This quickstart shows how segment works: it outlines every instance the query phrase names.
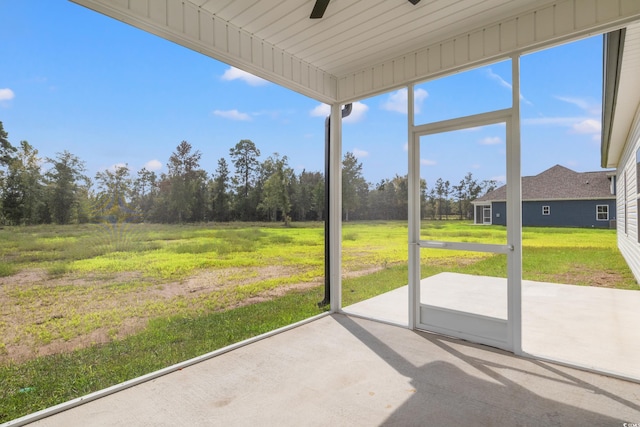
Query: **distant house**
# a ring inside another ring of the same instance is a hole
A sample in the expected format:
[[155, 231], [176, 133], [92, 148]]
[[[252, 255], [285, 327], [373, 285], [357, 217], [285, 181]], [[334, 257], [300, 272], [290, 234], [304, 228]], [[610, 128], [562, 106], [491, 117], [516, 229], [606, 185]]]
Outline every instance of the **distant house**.
[[618, 183], [617, 200], [618, 219], [617, 224], [617, 242], [621, 253], [627, 262], [636, 279], [640, 283], [640, 134], [640, 49], [640, 24], [633, 24], [622, 30], [606, 34], [604, 42], [604, 76], [602, 138], [601, 154], [603, 167], [616, 168], [616, 178]]
[[[537, 175], [522, 178], [522, 226], [588, 227], [608, 228], [616, 223], [615, 171], [576, 172], [560, 165], [557, 165]], [[506, 185], [487, 193], [474, 201], [474, 223], [481, 224], [506, 225]]]

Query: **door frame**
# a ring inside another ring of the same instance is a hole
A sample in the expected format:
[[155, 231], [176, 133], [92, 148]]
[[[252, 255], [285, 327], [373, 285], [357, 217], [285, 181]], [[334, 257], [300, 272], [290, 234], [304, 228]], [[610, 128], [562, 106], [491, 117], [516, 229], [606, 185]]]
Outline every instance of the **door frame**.
[[[422, 298], [420, 282], [414, 284], [417, 289], [417, 299], [414, 304], [416, 324], [417, 329], [434, 332], [500, 348], [512, 351], [512, 345], [508, 335], [508, 329], [509, 319], [497, 318], [438, 306]], [[510, 143], [511, 119], [511, 110], [507, 109], [460, 118], [415, 127], [413, 131], [413, 138], [419, 153], [421, 137], [440, 134], [448, 132], [498, 124], [505, 124], [505, 136], [508, 147]], [[426, 240], [419, 238], [418, 243], [418, 249], [458, 250], [507, 255], [507, 264], [514, 261], [509, 255], [515, 248], [510, 244], [497, 244]], [[420, 228], [420, 218], [418, 222], [415, 227]], [[419, 170], [411, 172], [419, 174]], [[483, 208], [483, 224], [485, 218]], [[509, 279], [506, 286], [509, 287]]]
[[[492, 206], [490, 205], [485, 205], [484, 207], [483, 205], [482, 217], [483, 221], [482, 224], [485, 225], [491, 225], [492, 223]], [[486, 214], [487, 210], [489, 212], [488, 217]]]
[[[440, 330], [421, 323], [420, 282], [421, 278], [420, 265], [420, 251], [422, 247], [437, 247], [449, 249], [476, 250], [503, 253], [507, 255], [507, 319], [505, 324], [494, 324], [489, 328], [494, 332], [500, 330], [498, 340], [495, 334], [486, 338], [473, 333], [468, 334], [462, 333], [459, 337], [476, 342], [496, 346], [522, 355], [522, 222], [521, 187], [520, 108], [519, 56], [515, 55], [511, 57], [512, 73], [512, 107], [501, 110], [416, 126], [414, 112], [414, 84], [410, 85], [407, 91], [408, 129], [409, 227], [408, 239], [409, 263], [409, 314], [408, 323], [410, 329], [425, 329], [449, 335], [451, 331]], [[506, 123], [507, 212], [507, 245], [489, 245], [473, 246], [467, 243], [421, 241], [420, 236], [420, 136], [465, 129], [487, 124]], [[443, 322], [451, 321], [448, 316], [443, 316]]]

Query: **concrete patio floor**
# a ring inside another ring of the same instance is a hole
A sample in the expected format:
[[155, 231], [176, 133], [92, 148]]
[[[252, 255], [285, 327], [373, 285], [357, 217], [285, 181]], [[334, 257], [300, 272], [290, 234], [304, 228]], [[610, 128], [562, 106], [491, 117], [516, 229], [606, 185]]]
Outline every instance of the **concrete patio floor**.
[[[640, 381], [640, 330], [637, 326], [640, 319], [640, 292], [603, 288], [529, 281], [525, 280], [522, 287], [523, 349], [526, 354], [599, 371]], [[507, 318], [507, 289], [506, 279], [450, 273], [441, 273], [421, 281], [421, 303], [503, 319]], [[395, 290], [345, 308], [344, 313], [378, 319], [400, 325], [408, 325], [408, 287], [404, 286]]]
[[80, 425], [103, 426], [125, 425], [130, 426], [324, 426], [329, 425], [344, 426], [417, 426], [475, 425], [515, 426], [580, 425], [621, 426], [623, 422], [640, 422], [640, 387], [635, 383], [548, 363], [522, 358], [491, 348], [369, 320], [333, 314], [155, 379], [35, 422], [32, 426], [61, 426]]

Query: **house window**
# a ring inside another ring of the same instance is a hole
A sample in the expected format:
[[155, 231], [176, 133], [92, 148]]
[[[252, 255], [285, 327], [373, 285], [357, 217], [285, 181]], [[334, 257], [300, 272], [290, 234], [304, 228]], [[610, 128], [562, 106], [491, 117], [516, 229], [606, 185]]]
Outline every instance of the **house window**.
[[542, 215], [550, 215], [550, 206], [542, 206]]
[[609, 219], [609, 206], [607, 205], [597, 205], [596, 208], [596, 220], [599, 221], [608, 221]]

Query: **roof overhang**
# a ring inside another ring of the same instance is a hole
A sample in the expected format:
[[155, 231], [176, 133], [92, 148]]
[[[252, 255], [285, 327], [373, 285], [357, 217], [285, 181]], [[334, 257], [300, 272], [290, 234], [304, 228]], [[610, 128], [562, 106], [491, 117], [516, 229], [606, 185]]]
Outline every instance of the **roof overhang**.
[[[609, 197], [601, 197], [579, 198], [553, 198], [541, 199], [537, 198], [533, 199], [522, 199], [522, 202], [551, 202], [574, 201], [615, 201], [617, 196], [613, 195]], [[491, 200], [475, 200], [471, 202], [474, 205], [488, 205], [495, 202], [506, 203], [506, 199], [495, 199]]]
[[325, 103], [346, 103], [481, 64], [492, 62], [566, 41], [621, 28], [640, 18], [640, 2], [636, 0], [555, 0], [422, 0], [415, 6], [406, 0], [331, 0], [323, 19], [308, 19], [315, 0], [281, 0], [277, 2], [247, 0], [71, 0], [77, 3]]
[[640, 113], [640, 54], [640, 24], [634, 24], [624, 29], [606, 34], [604, 39], [603, 78], [603, 107], [601, 157], [601, 166], [606, 168], [617, 167], [628, 139], [634, 120], [638, 120]]

